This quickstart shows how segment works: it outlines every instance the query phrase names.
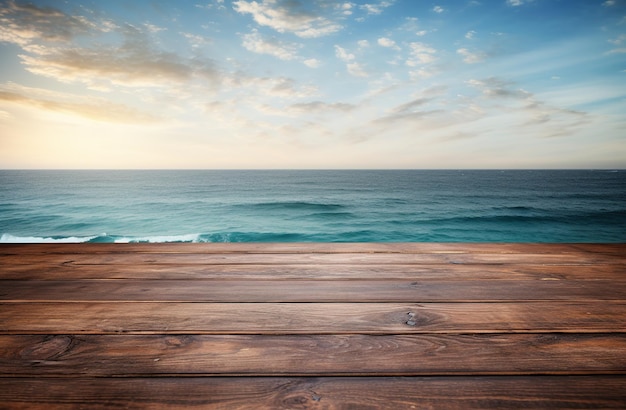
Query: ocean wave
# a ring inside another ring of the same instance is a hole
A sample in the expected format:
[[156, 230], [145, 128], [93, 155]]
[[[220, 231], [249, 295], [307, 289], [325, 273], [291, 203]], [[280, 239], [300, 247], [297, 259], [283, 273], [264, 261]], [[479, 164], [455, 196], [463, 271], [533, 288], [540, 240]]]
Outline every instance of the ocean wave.
[[0, 243], [80, 243], [89, 242], [95, 240], [100, 236], [89, 236], [85, 237], [69, 236], [50, 236], [46, 237], [26, 236], [16, 236], [9, 234], [2, 234], [0, 237]]
[[202, 240], [202, 235], [198, 234], [174, 235], [140, 236], [136, 237], [130, 236], [123, 236], [102, 234], [91, 236], [18, 236], [4, 233], [0, 237], [0, 243], [157, 243], [180, 242], [209, 242], [209, 240]]
[[331, 218], [336, 219], [357, 218], [357, 217], [354, 213], [348, 212], [315, 212], [317, 213], [312, 213], [305, 216], [307, 217], [317, 219], [324, 219]]
[[419, 221], [435, 224], [460, 224], [461, 227], [466, 223], [495, 223], [499, 224], [522, 223], [564, 223], [582, 225], [596, 224], [601, 225], [623, 225], [626, 220], [626, 210], [600, 210], [591, 212], [587, 211], [566, 211], [558, 212], [542, 210], [533, 208], [520, 207], [519, 212], [500, 214], [492, 214], [443, 217], [423, 220]]
[[325, 203], [302, 201], [275, 201], [273, 202], [263, 202], [247, 204], [239, 204], [233, 206], [240, 208], [240, 207], [261, 210], [294, 210], [317, 211], [326, 211], [341, 210], [346, 208], [346, 205], [331, 203]]
[[200, 242], [210, 242], [208, 241], [201, 241], [201, 234], [186, 234], [184, 235], [161, 235], [153, 236], [131, 237], [112, 237], [114, 243], [173, 243]]
[[0, 243], [117, 243], [121, 244], [128, 243], [225, 243], [234, 242], [238, 243], [247, 242], [335, 242], [343, 242], [352, 240], [365, 241], [369, 233], [365, 231], [353, 232], [346, 232], [344, 237], [342, 234], [332, 233], [280, 232], [241, 232], [234, 231], [206, 234], [159, 235], [149, 236], [110, 235], [106, 234], [91, 236], [23, 236], [4, 234], [0, 235]]

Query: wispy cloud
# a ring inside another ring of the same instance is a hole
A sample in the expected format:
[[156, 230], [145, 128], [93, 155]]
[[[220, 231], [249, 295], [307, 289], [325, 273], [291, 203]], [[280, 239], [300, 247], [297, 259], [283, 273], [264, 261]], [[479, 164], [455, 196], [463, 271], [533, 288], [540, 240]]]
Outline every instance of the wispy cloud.
[[97, 88], [108, 85], [127, 86], [167, 87], [174, 83], [182, 83], [190, 80], [196, 76], [201, 77], [215, 83], [220, 78], [220, 74], [211, 61], [189, 60], [185, 61], [175, 54], [148, 49], [136, 44], [127, 44], [121, 47], [77, 48], [49, 48], [43, 53], [32, 55], [20, 55], [26, 67], [32, 73], [56, 79], [63, 82], [79, 82]]
[[[10, 2], [8, 7], [0, 12], [2, 23], [0, 31], [2, 40], [12, 42], [21, 46], [26, 53], [19, 55], [26, 69], [32, 73], [70, 83], [82, 83], [97, 89], [103, 89], [110, 85], [143, 86], [160, 86], [187, 81], [195, 75], [214, 82], [219, 79], [219, 72], [211, 61], [189, 60], [169, 52], [160, 51], [152, 47], [147, 32], [153, 31], [148, 27], [141, 28], [127, 24], [115, 27], [125, 40], [122, 45], [99, 45], [80, 47], [70, 41], [75, 37], [101, 32], [101, 26], [96, 22], [83, 17], [71, 16], [55, 9], [24, 5]], [[113, 26], [108, 24], [106, 31]]]
[[273, 0], [251, 1], [251, 2], [241, 0], [233, 2], [233, 7], [238, 13], [251, 15], [256, 23], [260, 25], [269, 27], [281, 33], [289, 32], [303, 38], [313, 38], [325, 36], [336, 32], [340, 30], [342, 26], [326, 17], [308, 10], [304, 10], [298, 2]]
[[80, 97], [69, 94], [57, 93], [9, 84], [0, 87], [0, 103], [9, 103], [31, 108], [76, 115], [98, 121], [122, 123], [153, 123], [160, 120], [153, 115], [122, 104], [113, 103], [103, 99]]
[[38, 39], [50, 42], [68, 42], [77, 36], [86, 34], [93, 30], [103, 29], [107, 30], [108, 26], [104, 24], [100, 25], [82, 16], [70, 16], [56, 9], [47, 7], [39, 7], [35, 5], [20, 3], [10, 0], [4, 8], [0, 8], [0, 40], [17, 44], [21, 46], [27, 46]]
[[524, 127], [531, 127], [542, 126], [536, 132], [536, 136], [545, 138], [569, 136], [579, 131], [581, 127], [590, 121], [588, 114], [582, 111], [557, 107], [540, 100], [532, 93], [520, 88], [515, 88], [515, 84], [511, 81], [506, 81], [496, 77], [468, 81], [469, 85], [478, 89], [482, 92], [483, 97], [489, 101], [493, 101], [498, 104], [490, 108], [505, 112], [516, 112], [521, 122], [515, 126]]
[[294, 60], [297, 56], [298, 45], [294, 44], [287, 44], [274, 38], [266, 39], [262, 38], [257, 30], [253, 30], [252, 32], [244, 35], [243, 38], [243, 46], [250, 51], [261, 54], [268, 54], [283, 60]]
[[335, 54], [338, 59], [346, 63], [346, 68], [349, 74], [356, 77], [367, 77], [368, 75], [364, 68], [363, 68], [361, 64], [355, 61], [355, 55], [349, 52], [345, 49], [335, 44]]
[[191, 33], [183, 32], [179, 33], [189, 41], [190, 45], [194, 48], [201, 48], [206, 46], [210, 44], [212, 42], [209, 38], [199, 35]]
[[290, 105], [289, 108], [290, 111], [294, 111], [298, 113], [309, 113], [332, 112], [341, 112], [345, 113], [353, 110], [356, 108], [354, 104], [338, 103], [328, 103], [320, 101], [311, 101], [313, 102], [302, 103], [298, 103]]
[[396, 50], [400, 50], [400, 48], [396, 43], [395, 41], [386, 37], [382, 37], [377, 40], [378, 45], [383, 46], [381, 47], [391, 48]]
[[475, 52], [471, 51], [466, 48], [457, 49], [457, 54], [463, 56], [463, 61], [468, 64], [475, 64], [483, 61], [487, 57], [486, 53], [482, 52]]
[[430, 64], [436, 61], [436, 56], [437, 50], [426, 44], [419, 42], [413, 42], [409, 44], [410, 50], [410, 56], [406, 61], [406, 65], [412, 67], [417, 67], [415, 66]]
[[490, 77], [482, 80], [472, 79], [468, 81], [469, 85], [478, 89], [481, 90], [483, 95], [489, 97], [509, 97], [523, 99], [527, 99], [533, 96], [530, 93], [519, 88], [515, 89], [511, 88], [514, 84], [513, 82], [504, 80], [497, 77]]
[[322, 63], [321, 62], [320, 60], [313, 58], [309, 58], [311, 59], [307, 59], [303, 60], [303, 63], [307, 66], [311, 68], [315, 68], [320, 67]]
[[368, 3], [360, 6], [361, 9], [365, 10], [368, 14], [375, 15], [381, 14], [386, 8], [391, 6], [393, 3], [393, 1], [381, 1], [378, 3]]

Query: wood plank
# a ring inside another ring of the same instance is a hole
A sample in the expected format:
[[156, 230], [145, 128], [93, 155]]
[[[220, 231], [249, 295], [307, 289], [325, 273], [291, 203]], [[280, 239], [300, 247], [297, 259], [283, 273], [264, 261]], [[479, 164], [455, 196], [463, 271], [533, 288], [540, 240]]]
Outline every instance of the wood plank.
[[532, 254], [579, 253], [583, 252], [598, 253], [615, 253], [623, 255], [626, 251], [626, 244], [612, 243], [603, 244], [585, 243], [552, 243], [548, 244], [538, 243], [429, 243], [425, 242], [405, 243], [309, 243], [119, 243], [86, 243], [70, 244], [48, 243], [24, 244], [0, 243], [0, 255], [21, 255], [43, 253], [75, 253], [91, 254], [106, 253], [190, 253], [199, 254], [222, 253], [254, 253], [258, 254], [275, 253], [436, 253], [492, 253], [501, 254], [514, 253]]
[[77, 254], [66, 253], [62, 254], [0, 255], [0, 265], [41, 264], [90, 265], [113, 264], [121, 265], [132, 264], [171, 264], [182, 265], [235, 264], [253, 264], [257, 265], [274, 264], [419, 264], [482, 264], [579, 265], [626, 264], [626, 256], [621, 254], [605, 253], [566, 253], [526, 254], [522, 253], [510, 254], [480, 253], [428, 253], [424, 254], [414, 253], [305, 253], [284, 254], [218, 253], [205, 254], [199, 253], [111, 253]]
[[575, 302], [498, 303], [427, 303], [423, 304], [365, 303], [302, 304], [298, 303], [135, 303], [22, 303], [0, 304], [0, 334], [118, 334], [122, 333], [161, 334], [386, 334], [461, 333], [532, 333], [560, 332], [565, 333], [626, 332], [626, 302], [585, 303]]
[[229, 409], [311, 409], [315, 408], [334, 409], [418, 409], [483, 410], [489, 408], [507, 409], [534, 408], [566, 409], [581, 408], [623, 409], [626, 402], [626, 377], [612, 376], [536, 376], [528, 377], [513, 376], [509, 377], [394, 377], [282, 378], [267, 377], [259, 378], [144, 378], [100, 379], [78, 378], [73, 380], [48, 378], [0, 378], [0, 401], [10, 409], [54, 409], [153, 408], [181, 409], [186, 408]]
[[193, 375], [198, 376], [331, 376], [353, 375], [368, 376], [502, 375], [550, 375], [626, 374], [626, 334], [554, 334], [425, 335], [299, 335], [256, 336], [172, 335], [167, 336], [125, 335], [6, 335], [0, 336], [0, 373], [26, 377], [45, 376], [69, 377], [86, 376], [92, 377]]
[[239, 281], [227, 280], [199, 281], [161, 280], [96, 280], [32, 281], [9, 280], [0, 282], [0, 301], [6, 302], [95, 301], [240, 302], [384, 302], [506, 301], [569, 300], [626, 300], [626, 281], [603, 281], [545, 280], [523, 281], [516, 280], [478, 281], [451, 280], [447, 281], [360, 280], [338, 281], [296, 280]]
[[140, 279], [195, 280], [230, 279], [243, 280], [344, 280], [359, 279], [363, 280], [388, 279], [421, 280], [568, 280], [604, 280], [617, 281], [626, 280], [626, 265], [521, 265], [463, 265], [459, 264], [439, 265], [421, 265], [417, 264], [401, 265], [378, 264], [358, 265], [343, 264], [331, 265], [295, 265], [291, 264], [269, 265], [233, 265], [229, 264], [199, 265], [145, 264], [125, 265], [71, 265], [40, 263], [3, 266], [0, 272], [0, 280], [49, 280], [90, 279]]

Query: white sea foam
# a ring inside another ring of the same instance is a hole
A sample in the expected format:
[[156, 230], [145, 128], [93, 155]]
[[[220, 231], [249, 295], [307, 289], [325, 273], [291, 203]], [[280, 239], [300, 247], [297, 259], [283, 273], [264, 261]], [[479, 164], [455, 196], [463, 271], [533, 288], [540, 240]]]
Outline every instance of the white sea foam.
[[137, 237], [121, 237], [114, 240], [115, 243], [129, 243], [142, 242], [153, 243], [176, 242], [200, 242], [200, 234], [186, 234], [184, 235], [171, 235], [159, 236]]
[[94, 239], [99, 236], [81, 237], [57, 237], [59, 238], [51, 237], [26, 237], [16, 236], [8, 234], [3, 234], [0, 237], [0, 243], [78, 243], [87, 242]]

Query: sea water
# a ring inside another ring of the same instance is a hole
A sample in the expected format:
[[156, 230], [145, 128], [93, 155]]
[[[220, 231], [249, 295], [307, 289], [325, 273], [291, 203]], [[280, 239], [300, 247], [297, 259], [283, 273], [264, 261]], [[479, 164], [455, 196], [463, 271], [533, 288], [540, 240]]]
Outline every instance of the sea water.
[[57, 171], [0, 170], [0, 242], [9, 242], [312, 242], [626, 242], [626, 171], [586, 170], [307, 170], [253, 170], [115, 171], [111, 170]]

